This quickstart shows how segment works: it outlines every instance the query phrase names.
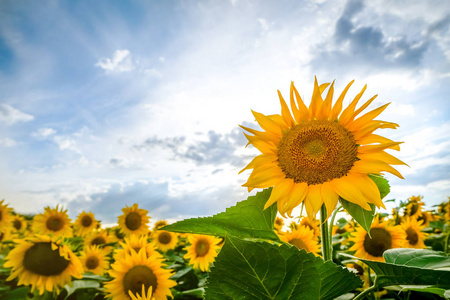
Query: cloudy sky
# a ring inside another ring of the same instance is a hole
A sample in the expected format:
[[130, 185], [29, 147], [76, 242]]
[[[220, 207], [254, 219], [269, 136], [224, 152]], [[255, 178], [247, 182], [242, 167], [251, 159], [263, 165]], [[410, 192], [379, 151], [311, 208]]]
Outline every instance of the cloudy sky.
[[387, 129], [379, 133], [392, 139], [405, 142], [397, 156], [411, 166], [399, 168], [406, 180], [387, 175], [393, 188], [389, 198], [403, 200], [412, 195], [422, 195], [428, 206], [445, 201], [450, 194], [450, 12], [449, 1], [348, 1], [264, 1], [242, 0], [220, 1], [38, 1], [0, 0], [0, 197], [19, 213], [40, 213], [46, 205], [62, 204], [73, 218], [83, 210], [90, 210], [105, 223], [115, 222], [123, 207], [135, 203], [148, 210], [153, 219], [174, 219], [215, 214], [249, 196], [242, 186], [249, 173], [237, 174], [256, 152], [255, 148], [245, 148], [246, 141], [237, 124], [255, 124], [250, 109], [266, 114], [280, 113], [277, 90], [288, 98], [290, 82], [294, 82], [304, 99], [310, 99], [315, 75], [321, 83], [336, 80], [336, 90], [340, 92], [351, 79], [356, 80], [348, 95], [347, 102], [368, 83], [364, 99], [379, 94], [371, 108], [392, 102], [379, 119], [399, 123], [397, 131]]

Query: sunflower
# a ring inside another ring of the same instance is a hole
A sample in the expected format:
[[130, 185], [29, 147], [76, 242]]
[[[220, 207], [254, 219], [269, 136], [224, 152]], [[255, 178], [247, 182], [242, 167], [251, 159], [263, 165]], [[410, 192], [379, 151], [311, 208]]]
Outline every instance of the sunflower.
[[213, 263], [217, 255], [220, 248], [219, 244], [223, 241], [213, 236], [201, 235], [189, 235], [188, 238], [190, 246], [186, 247], [187, 252], [184, 257], [185, 259], [189, 259], [189, 264], [193, 266], [194, 269], [199, 269], [204, 272], [207, 272], [211, 263]]
[[76, 220], [75, 221], [75, 229], [78, 235], [81, 236], [85, 236], [97, 228], [98, 222], [95, 218], [94, 214], [90, 212], [87, 212], [83, 211], [78, 215]]
[[153, 233], [153, 242], [156, 247], [163, 252], [173, 249], [177, 246], [178, 241], [178, 237], [176, 233], [174, 233], [167, 231], [162, 230], [158, 230]]
[[97, 246], [102, 247], [111, 242], [109, 235], [108, 235], [106, 230], [102, 230], [98, 231], [95, 231], [88, 235], [85, 239], [85, 247], [97, 245]]
[[101, 248], [96, 245], [86, 247], [81, 253], [80, 260], [86, 272], [90, 272], [97, 275], [103, 275], [109, 266], [108, 258], [107, 257], [110, 251], [105, 248]]
[[333, 106], [332, 101], [334, 89], [332, 83], [324, 100], [321, 94], [329, 84], [323, 84], [319, 86], [316, 78], [310, 107], [306, 107], [298, 92], [292, 82], [290, 94], [291, 113], [280, 92], [281, 114], [267, 116], [251, 111], [264, 132], [240, 126], [253, 135], [244, 133], [250, 143], [262, 153], [256, 157], [242, 170], [253, 169], [245, 185], [249, 189], [274, 187], [265, 208], [277, 202], [278, 211], [283, 215], [291, 215], [293, 209], [303, 202], [310, 220], [314, 218], [324, 203], [329, 217], [335, 208], [340, 197], [358, 205], [366, 210], [371, 210], [369, 203], [373, 203], [378, 207], [384, 207], [379, 191], [374, 181], [367, 175], [378, 174], [387, 171], [403, 179], [401, 174], [391, 166], [406, 164], [383, 150], [389, 149], [400, 150], [399, 143], [373, 133], [376, 129], [387, 128], [396, 129], [397, 124], [373, 119], [389, 105], [384, 105], [361, 116], [357, 117], [376, 97], [375, 95], [356, 110], [356, 106], [367, 86], [357, 95], [347, 108], [342, 111], [342, 104], [346, 93], [353, 81], [349, 83]]
[[167, 221], [165, 220], [161, 220], [157, 221], [154, 225], [153, 230], [154, 231], [167, 225], [168, 225]]
[[298, 226], [290, 232], [286, 232], [280, 235], [279, 235], [281, 240], [294, 246], [301, 250], [303, 249], [308, 252], [312, 252], [316, 256], [320, 251], [320, 246], [317, 238], [314, 234], [313, 230], [305, 226]]
[[356, 251], [355, 256], [360, 258], [384, 262], [383, 254], [387, 249], [400, 248], [404, 246], [406, 241], [406, 235], [400, 226], [389, 226], [388, 223], [380, 223], [376, 218], [372, 224], [370, 230], [370, 237], [363, 227], [358, 227], [349, 240], [354, 242], [354, 245], [348, 250], [352, 251]]
[[111, 267], [109, 273], [113, 280], [105, 283], [105, 290], [109, 297], [115, 300], [130, 300], [129, 291], [134, 295], [144, 297], [142, 294], [142, 285], [144, 285], [144, 290], [148, 290], [151, 287], [153, 291], [153, 297], [157, 300], [167, 299], [167, 296], [172, 296], [170, 288], [176, 285], [175, 281], [168, 279], [172, 275], [171, 271], [163, 268], [163, 260], [156, 256], [148, 256], [142, 248], [139, 253], [133, 252], [129, 255], [127, 254], [125, 258], [116, 261]]
[[315, 219], [311, 219], [308, 217], [303, 217], [301, 221], [300, 222], [300, 226], [305, 226], [312, 230], [315, 236], [318, 237], [320, 236], [320, 221], [319, 221]]
[[27, 223], [25, 220], [25, 218], [19, 215], [14, 215], [12, 218], [13, 231], [18, 232], [24, 232], [27, 228]]
[[426, 238], [426, 234], [422, 231], [425, 227], [426, 226], [420, 224], [420, 221], [419, 221], [414, 218], [406, 218], [406, 220], [400, 225], [406, 234], [406, 239], [407, 241], [403, 247], [410, 248], [422, 249], [426, 247], [424, 243], [424, 239]]
[[132, 208], [127, 206], [122, 209], [123, 214], [118, 217], [118, 223], [120, 228], [125, 235], [136, 234], [145, 234], [148, 230], [148, 226], [149, 218], [147, 215], [148, 211], [144, 209], [139, 209], [137, 204], [133, 204]]
[[4, 231], [6, 232], [0, 232], [0, 245], [4, 244], [3, 243], [3, 242], [11, 240], [11, 233], [8, 231]]
[[284, 219], [280, 217], [276, 217], [275, 221], [274, 222], [274, 229], [277, 231], [281, 231], [284, 225]]
[[36, 234], [40, 234], [51, 235], [55, 237], [59, 237], [62, 236], [67, 237], [71, 237], [72, 235], [71, 220], [67, 214], [67, 210], [59, 209], [57, 204], [56, 208], [45, 207], [44, 213], [36, 215], [33, 220], [32, 229]]
[[146, 235], [140, 235], [142, 236], [134, 235], [130, 235], [129, 237], [125, 237], [124, 242], [119, 242], [122, 247], [121, 249], [116, 249], [114, 256], [115, 260], [124, 259], [127, 254], [129, 255], [133, 252], [137, 253], [144, 248], [146, 253], [148, 257], [155, 255], [161, 258], [163, 257], [155, 250], [154, 244], [148, 243]]
[[417, 217], [416, 218], [422, 215], [422, 209], [424, 205], [424, 202], [420, 200], [424, 199], [423, 198], [422, 196], [410, 196], [412, 197], [408, 198], [409, 201], [406, 207], [405, 208], [405, 216], [413, 217]]
[[55, 291], [59, 294], [59, 288], [71, 282], [72, 277], [78, 278], [82, 278], [83, 268], [81, 262], [75, 254], [65, 245], [63, 245], [56, 241], [52, 237], [44, 235], [39, 235], [33, 238], [16, 240], [17, 246], [11, 250], [6, 258], [5, 267], [12, 268], [10, 275], [7, 280], [12, 280], [18, 277], [18, 285], [31, 285], [31, 293], [35, 289], [39, 289], [39, 294], [43, 294], [45, 290], [50, 292]]
[[8, 207], [8, 204], [4, 204], [4, 200], [1, 200], [0, 203], [0, 232], [9, 232], [12, 228], [12, 217], [11, 212], [12, 210], [13, 209]]

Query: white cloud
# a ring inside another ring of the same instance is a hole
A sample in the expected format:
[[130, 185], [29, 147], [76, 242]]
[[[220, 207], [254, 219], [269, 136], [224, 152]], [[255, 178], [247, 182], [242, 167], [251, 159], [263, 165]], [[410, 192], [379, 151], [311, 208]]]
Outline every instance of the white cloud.
[[20, 122], [28, 122], [33, 120], [34, 118], [32, 115], [22, 112], [18, 110], [7, 104], [0, 104], [0, 121], [5, 122], [7, 125], [11, 125]]
[[8, 147], [13, 147], [17, 145], [17, 142], [15, 140], [8, 138], [1, 138], [0, 141], [0, 146], [6, 147], [10, 148]]
[[116, 50], [113, 55], [112, 59], [110, 58], [103, 58], [98, 62], [95, 65], [107, 71], [114, 72], [128, 72], [134, 70], [135, 66], [131, 57], [130, 51], [126, 49], [122, 50]]
[[51, 128], [41, 128], [36, 131], [32, 133], [33, 136], [39, 138], [46, 138], [55, 134], [56, 132], [57, 131]]

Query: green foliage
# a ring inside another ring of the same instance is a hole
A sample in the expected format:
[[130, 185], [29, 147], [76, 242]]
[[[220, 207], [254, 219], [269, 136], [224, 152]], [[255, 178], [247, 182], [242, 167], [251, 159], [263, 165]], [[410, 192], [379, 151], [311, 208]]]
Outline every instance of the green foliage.
[[232, 236], [243, 238], [272, 240], [279, 241], [278, 237], [273, 230], [273, 225], [276, 217], [277, 211], [276, 205], [273, 205], [265, 210], [263, 209], [265, 204], [269, 198], [271, 193], [271, 189], [267, 189], [252, 196], [248, 197], [248, 199], [237, 203], [237, 205], [226, 209], [226, 211], [215, 215], [211, 217], [196, 218], [186, 219], [161, 228], [163, 230], [184, 233], [192, 233], [219, 236], [221, 237]]
[[338, 296], [359, 287], [362, 283], [359, 277], [342, 267], [338, 266], [331, 262], [326, 262], [310, 253], [285, 244], [279, 245], [267, 242], [258, 242], [242, 240], [237, 238], [228, 237], [210, 273], [208, 280], [205, 299], [253, 299], [257, 300], [270, 299], [286, 300], [291, 299], [333, 299]]

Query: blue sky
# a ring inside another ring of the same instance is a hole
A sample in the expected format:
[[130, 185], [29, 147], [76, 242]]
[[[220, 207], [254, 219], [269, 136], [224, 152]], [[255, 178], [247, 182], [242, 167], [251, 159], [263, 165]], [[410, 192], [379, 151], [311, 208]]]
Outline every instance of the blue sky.
[[280, 113], [276, 90], [288, 97], [290, 81], [294, 81], [304, 99], [310, 99], [315, 75], [321, 83], [335, 81], [338, 92], [352, 79], [356, 80], [348, 95], [347, 102], [367, 83], [366, 99], [379, 94], [372, 107], [392, 102], [380, 118], [400, 124], [398, 130], [386, 130], [379, 133], [403, 143], [397, 156], [411, 166], [399, 168], [406, 180], [387, 175], [393, 188], [389, 198], [403, 200], [412, 195], [422, 195], [428, 207], [446, 200], [450, 193], [450, 8], [448, 1], [282, 1], [38, 1], [0, 0], [0, 197], [19, 213], [39, 213], [48, 205], [62, 204], [73, 218], [83, 210], [90, 210], [105, 223], [115, 223], [123, 207], [135, 203], [148, 210], [153, 219], [175, 219], [216, 214], [249, 195], [242, 186], [249, 173], [237, 174], [257, 151], [245, 147], [246, 141], [237, 124], [254, 124], [250, 109], [267, 114]]

